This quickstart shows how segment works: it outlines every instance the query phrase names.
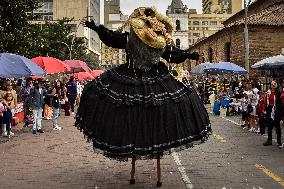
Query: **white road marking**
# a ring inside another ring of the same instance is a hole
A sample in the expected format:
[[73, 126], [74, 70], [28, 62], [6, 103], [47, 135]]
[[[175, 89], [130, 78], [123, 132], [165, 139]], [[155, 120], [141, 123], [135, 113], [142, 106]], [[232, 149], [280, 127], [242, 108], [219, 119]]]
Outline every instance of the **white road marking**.
[[[240, 126], [242, 125], [234, 121], [229, 119], [222, 116], [219, 116], [222, 118], [236, 125]], [[271, 139], [275, 142], [277, 142], [277, 140], [275, 139]], [[264, 138], [268, 138], [268, 136], [263, 136]]]
[[190, 180], [186, 173], [185, 168], [182, 164], [180, 159], [177, 153], [175, 152], [173, 152], [172, 155], [176, 164], [177, 164], [179, 172], [180, 172], [182, 179], [188, 189], [193, 189], [193, 185]]

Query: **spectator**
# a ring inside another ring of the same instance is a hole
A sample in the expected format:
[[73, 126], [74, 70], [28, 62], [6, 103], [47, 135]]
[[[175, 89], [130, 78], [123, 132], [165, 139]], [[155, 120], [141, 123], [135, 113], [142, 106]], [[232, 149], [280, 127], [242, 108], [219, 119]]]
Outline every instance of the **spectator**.
[[277, 139], [277, 143], [279, 147], [282, 146], [281, 137], [280, 119], [281, 117], [281, 103], [280, 92], [278, 89], [278, 84], [275, 80], [271, 82], [270, 90], [268, 90], [265, 100], [266, 104], [266, 115], [268, 130], [268, 137], [267, 141], [263, 144], [265, 146], [272, 145], [272, 132], [274, 126], [276, 129]]
[[12, 136], [14, 136], [14, 134], [11, 130], [12, 124], [13, 114], [12, 116], [12, 111], [15, 107], [13, 96], [13, 94], [9, 91], [7, 91], [6, 95], [4, 97], [3, 106], [4, 104], [3, 119], [3, 128], [5, 129], [6, 127], [6, 131], [4, 129], [3, 135], [3, 136], [7, 136], [9, 139]]
[[30, 91], [33, 86], [32, 84], [32, 80], [31, 78], [27, 78], [26, 80], [26, 84], [23, 88], [20, 94], [21, 94], [22, 102], [23, 100], [24, 117], [24, 127], [28, 127], [29, 123], [30, 125], [29, 114], [30, 113], [29, 106], [30, 108], [29, 99]]
[[51, 119], [53, 113], [52, 106], [52, 97], [51, 92], [52, 94], [52, 88], [50, 82], [51, 81], [47, 81], [45, 82], [44, 91], [44, 102], [43, 111], [44, 119], [49, 120]]
[[4, 128], [3, 121], [3, 113], [5, 110], [4, 106], [2, 102], [2, 99], [0, 102], [0, 124], [2, 136], [3, 136], [7, 135], [6, 130], [6, 124]]
[[30, 91], [29, 103], [33, 112], [34, 123], [33, 126], [33, 134], [36, 134], [36, 132], [43, 133], [45, 133], [44, 132], [41, 127], [42, 118], [43, 108], [42, 108], [44, 103], [43, 94], [43, 90], [42, 85], [43, 87], [43, 80], [41, 79], [37, 79], [39, 80], [35, 81], [35, 85]]
[[17, 82], [15, 90], [17, 95], [17, 102], [22, 102], [22, 99], [21, 92], [23, 89], [22, 81], [23, 83], [22, 79], [19, 79]]
[[67, 96], [69, 103], [70, 101], [72, 115], [74, 115], [74, 111], [75, 101], [77, 97], [77, 86], [75, 82], [75, 78], [72, 76], [71, 76], [69, 81], [68, 81], [66, 85], [67, 89]]
[[64, 98], [63, 90], [64, 90], [62, 85], [60, 81], [57, 81], [54, 87], [53, 87], [51, 95], [52, 95], [52, 103], [53, 113], [52, 120], [53, 130], [61, 130], [61, 127], [58, 126], [58, 120], [57, 120], [59, 116], [60, 106], [60, 100]]
[[258, 92], [259, 96], [258, 103], [256, 109], [257, 109], [257, 113], [259, 121], [259, 126], [260, 130], [259, 134], [262, 135], [266, 134], [265, 133], [265, 111], [266, 109], [265, 104], [266, 106], [265, 99], [265, 93], [262, 91], [260, 91]]
[[17, 105], [17, 93], [13, 88], [12, 82], [10, 81], [8, 81], [7, 83], [6, 90], [7, 94], [8, 92], [12, 94], [13, 98], [13, 108], [9, 110], [10, 112], [11, 110], [12, 114], [13, 117], [15, 113], [15, 109]]

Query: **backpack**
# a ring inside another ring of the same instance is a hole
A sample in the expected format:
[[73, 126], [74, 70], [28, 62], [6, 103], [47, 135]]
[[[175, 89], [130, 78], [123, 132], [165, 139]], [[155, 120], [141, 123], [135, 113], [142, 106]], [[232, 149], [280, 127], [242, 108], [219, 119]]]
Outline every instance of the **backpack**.
[[250, 113], [254, 112], [253, 111], [253, 108], [251, 104], [248, 104], [247, 108], [247, 112]]

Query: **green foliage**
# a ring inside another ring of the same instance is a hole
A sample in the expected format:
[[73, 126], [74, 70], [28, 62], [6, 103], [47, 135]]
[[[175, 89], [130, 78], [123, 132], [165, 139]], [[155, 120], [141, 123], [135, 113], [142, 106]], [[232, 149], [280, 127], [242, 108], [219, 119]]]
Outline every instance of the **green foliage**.
[[31, 14], [32, 10], [38, 6], [37, 0], [1, 0], [0, 3], [0, 52], [6, 52], [17, 53], [19, 54], [25, 51], [25, 48], [28, 44], [27, 36], [29, 33], [29, 27], [28, 20], [33, 19], [33, 15]]
[[[32, 14], [33, 10], [39, 6], [39, 2], [36, 0], [0, 0], [0, 52], [7, 52], [14, 53], [31, 58], [38, 56], [49, 56], [61, 59], [62, 60], [70, 59], [70, 51], [72, 46], [72, 59], [81, 59], [86, 57], [87, 48], [86, 39], [81, 37], [76, 37], [72, 27], [72, 23], [73, 19], [64, 18], [55, 22], [50, 21], [46, 21], [44, 25], [37, 24], [33, 24], [29, 21], [34, 19], [37, 15]], [[94, 61], [87, 57], [86, 60]]]
[[93, 55], [90, 53], [85, 55], [80, 59], [85, 62], [86, 62], [89, 67], [93, 70], [98, 70], [103, 68], [99, 65], [100, 63], [99, 58], [97, 56]]

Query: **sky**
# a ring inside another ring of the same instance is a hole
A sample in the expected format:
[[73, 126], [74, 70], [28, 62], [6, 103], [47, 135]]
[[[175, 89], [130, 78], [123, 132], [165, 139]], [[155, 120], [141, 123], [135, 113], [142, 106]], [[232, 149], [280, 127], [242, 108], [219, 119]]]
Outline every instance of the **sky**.
[[[170, 5], [172, 0], [120, 0], [121, 8], [122, 13], [125, 15], [130, 15], [133, 11], [135, 8], [143, 6], [152, 6], [156, 7], [159, 12], [163, 14], [166, 14], [167, 7]], [[183, 4], [188, 6], [187, 7], [190, 9], [197, 9], [198, 14], [199, 13], [202, 13], [202, 0], [182, 0]], [[105, 1], [101, 0], [101, 12], [103, 12], [103, 8], [104, 2]], [[103, 14], [101, 14], [101, 23], [103, 23]]]

